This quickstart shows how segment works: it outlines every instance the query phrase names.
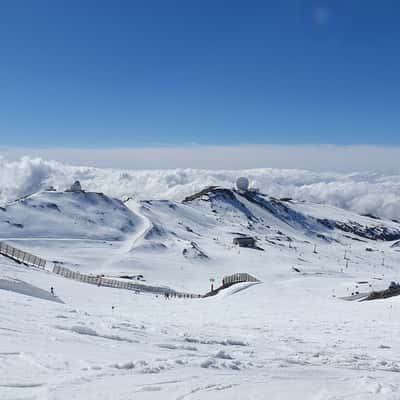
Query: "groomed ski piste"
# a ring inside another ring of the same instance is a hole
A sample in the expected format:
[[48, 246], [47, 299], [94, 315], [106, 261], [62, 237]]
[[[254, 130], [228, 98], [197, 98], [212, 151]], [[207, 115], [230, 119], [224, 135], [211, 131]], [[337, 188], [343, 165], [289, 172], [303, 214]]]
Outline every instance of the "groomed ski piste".
[[[400, 297], [361, 302], [369, 292], [386, 289], [391, 281], [399, 281], [400, 243], [400, 223], [363, 215], [327, 205], [288, 199], [277, 199], [257, 191], [242, 192], [227, 186], [216, 186], [182, 201], [119, 199], [95, 192], [38, 192], [0, 208], [0, 241], [47, 260], [46, 269], [39, 269], [0, 255], [0, 399], [88, 399], [348, 399], [400, 399], [400, 339], [398, 334]], [[235, 273], [249, 273], [260, 281], [239, 283], [221, 290], [214, 296], [199, 298], [170, 297], [146, 291], [146, 286], [168, 288], [177, 292], [207, 294], [212, 278], [218, 287], [224, 277]], [[128, 281], [144, 286], [142, 291], [134, 291], [87, 284], [51, 273], [55, 264], [84, 274]], [[243, 248], [233, 245], [234, 237], [255, 237], [257, 248]]]

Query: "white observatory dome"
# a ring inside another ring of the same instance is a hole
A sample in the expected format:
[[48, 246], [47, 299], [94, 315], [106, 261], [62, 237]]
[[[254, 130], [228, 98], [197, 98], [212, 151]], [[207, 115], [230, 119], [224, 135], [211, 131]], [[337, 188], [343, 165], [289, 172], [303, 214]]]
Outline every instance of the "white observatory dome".
[[236, 182], [237, 189], [243, 191], [247, 191], [249, 187], [249, 180], [245, 177], [239, 177]]
[[79, 181], [75, 181], [71, 186], [70, 191], [74, 192], [78, 192], [82, 191], [82, 189], [81, 185]]

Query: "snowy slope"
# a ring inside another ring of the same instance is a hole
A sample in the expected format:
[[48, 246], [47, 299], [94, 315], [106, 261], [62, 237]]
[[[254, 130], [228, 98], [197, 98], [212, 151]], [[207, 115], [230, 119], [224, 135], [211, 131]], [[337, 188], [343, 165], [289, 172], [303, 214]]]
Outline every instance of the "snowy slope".
[[138, 217], [119, 200], [111, 198], [100, 193], [70, 192], [40, 192], [33, 195], [0, 208], [0, 238], [14, 237], [49, 238], [83, 238], [108, 240], [109, 239], [122, 239], [128, 232], [133, 232], [138, 221]]
[[[369, 278], [378, 271], [371, 266], [371, 270], [357, 271], [354, 265], [345, 273], [335, 272], [335, 256], [325, 247], [313, 261], [311, 249], [305, 256], [316, 269], [323, 259], [325, 271], [323, 275], [297, 275], [289, 268], [297, 255], [272, 253], [267, 257], [253, 258], [244, 251], [239, 256], [241, 265], [256, 271], [263, 283], [237, 293], [204, 300], [169, 300], [112, 289], [93, 287], [17, 266], [1, 264], [3, 273], [47, 291], [50, 285], [54, 286], [57, 294], [66, 304], [60, 304], [8, 291], [0, 291], [4, 307], [0, 308], [1, 325], [0, 358], [0, 394], [2, 399], [28, 398], [43, 399], [131, 399], [185, 398], [204, 399], [293, 399], [325, 398], [394, 399], [400, 392], [397, 375], [400, 368], [396, 355], [400, 348], [400, 341], [394, 332], [400, 305], [396, 298], [384, 302], [368, 303], [346, 302], [332, 296], [345, 285], [349, 286], [362, 278]], [[380, 273], [391, 271], [389, 267], [379, 269]], [[354, 251], [354, 259], [363, 253]]]
[[255, 236], [262, 242], [268, 241], [267, 237], [273, 235], [282, 236], [281, 240], [301, 240], [326, 241], [340, 240], [344, 243], [349, 239], [396, 240], [400, 238], [400, 224], [392, 221], [387, 221], [360, 215], [330, 206], [326, 206], [303, 202], [283, 201], [255, 192], [242, 193], [238, 191], [215, 187], [188, 198], [182, 204], [169, 201], [160, 201], [144, 202], [143, 212], [152, 220], [156, 221], [159, 237], [164, 231], [164, 237], [173, 236], [188, 240], [195, 240], [203, 235], [210, 237], [210, 229], [225, 230], [232, 238], [238, 235], [250, 235]]
[[[260, 280], [259, 284], [240, 284], [207, 299], [165, 299], [159, 296], [85, 284], [21, 265], [0, 256], [0, 399], [64, 400], [69, 399], [276, 399], [396, 399], [400, 396], [397, 323], [400, 307], [399, 298], [370, 302], [345, 301], [341, 298], [355, 293], [386, 288], [391, 280], [399, 281], [398, 241], [381, 235], [365, 237], [364, 232], [383, 232], [399, 236], [398, 223], [362, 216], [348, 211], [308, 202], [282, 201], [260, 193], [242, 193], [225, 188], [215, 188], [183, 202], [168, 200], [120, 201], [96, 194], [40, 193], [0, 210], [1, 237], [15, 246], [82, 272], [118, 277], [143, 275], [145, 283], [198, 293], [208, 292], [211, 277], [219, 284], [223, 276], [238, 272], [248, 272]], [[231, 242], [239, 234], [255, 236], [259, 249], [236, 248]], [[51, 301], [50, 287], [54, 287], [58, 301]], [[358, 228], [347, 232], [342, 224], [350, 224]], [[23, 229], [11, 224], [23, 224]]]
[[311, 216], [324, 223], [332, 226], [346, 232], [350, 232], [362, 237], [371, 239], [392, 240], [397, 240], [400, 229], [400, 223], [396, 220], [384, 220], [374, 216], [362, 215], [358, 215], [352, 212], [335, 207], [326, 205], [307, 202], [301, 202], [291, 201], [289, 206], [293, 209], [306, 215]]

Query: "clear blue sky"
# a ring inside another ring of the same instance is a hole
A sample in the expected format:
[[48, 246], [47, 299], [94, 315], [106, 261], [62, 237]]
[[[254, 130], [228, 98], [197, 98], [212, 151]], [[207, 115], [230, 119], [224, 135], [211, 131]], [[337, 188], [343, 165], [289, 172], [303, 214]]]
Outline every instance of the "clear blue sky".
[[396, 1], [342, 0], [320, 1], [255, 1], [217, 0], [147, 1], [0, 0], [0, 146], [61, 146], [92, 147], [162, 145], [264, 143], [283, 144], [400, 144], [400, 3]]

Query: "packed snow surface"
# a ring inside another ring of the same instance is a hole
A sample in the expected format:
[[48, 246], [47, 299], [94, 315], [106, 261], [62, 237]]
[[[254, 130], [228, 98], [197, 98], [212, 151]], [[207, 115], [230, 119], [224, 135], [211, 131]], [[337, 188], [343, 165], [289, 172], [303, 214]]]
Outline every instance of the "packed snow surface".
[[[375, 301], [347, 301], [342, 298], [356, 299], [358, 294], [386, 288], [391, 281], [398, 281], [400, 224], [395, 221], [368, 216], [309, 201], [283, 200], [258, 192], [241, 193], [226, 186], [208, 190], [183, 202], [171, 199], [141, 200], [136, 197], [123, 201], [98, 193], [39, 192], [6, 205], [0, 211], [0, 240], [49, 260], [44, 271], [0, 257], [0, 399], [68, 400], [73, 399], [288, 399], [400, 399], [400, 339], [398, 334], [399, 297]], [[62, 265], [72, 270], [195, 293], [206, 293], [210, 288], [210, 277], [218, 287], [223, 276], [245, 271], [260, 280], [256, 283], [241, 283], [220, 291], [216, 296], [199, 299], [175, 298], [166, 299], [160, 295], [103, 287], [70, 280], [51, 273], [52, 265]], [[256, 248], [239, 248], [233, 245], [233, 238], [250, 235], [256, 239]]]

